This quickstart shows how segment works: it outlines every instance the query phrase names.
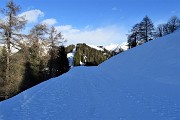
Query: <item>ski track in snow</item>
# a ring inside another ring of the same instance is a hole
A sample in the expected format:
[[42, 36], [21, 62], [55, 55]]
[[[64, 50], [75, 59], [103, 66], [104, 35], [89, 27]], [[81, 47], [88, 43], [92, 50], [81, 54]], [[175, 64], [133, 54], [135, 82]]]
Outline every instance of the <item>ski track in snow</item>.
[[[45, 93], [45, 89], [49, 87], [52, 83], [47, 83], [49, 84], [44, 85], [41, 89], [32, 94], [31, 97], [30, 96], [27, 100], [26, 98], [24, 102], [23, 101], [20, 107], [21, 112], [20, 110], [21, 114], [25, 115], [23, 116], [24, 118], [22, 119], [27, 119], [28, 120], [29, 119], [31, 114], [30, 113], [30, 107], [29, 106], [31, 105], [28, 105], [34, 103], [32, 101], [36, 99], [36, 98], [39, 94], [40, 93]], [[35, 105], [38, 107], [38, 104]]]
[[[125, 89], [130, 92], [123, 92], [126, 94], [126, 98], [130, 101], [128, 102], [133, 102], [134, 104], [138, 104], [138, 106], [142, 106], [143, 108], [143, 110], [147, 110], [147, 111], [152, 113], [153, 114], [157, 115], [161, 117], [165, 120], [180, 120], [179, 111], [179, 105], [178, 105], [175, 103], [170, 102], [166, 96], [162, 97], [161, 95], [161, 97], [155, 96], [151, 95], [153, 96], [144, 97], [147, 96], [144, 92], [140, 91], [132, 90], [133, 89], [129, 90], [128, 89], [128, 88]], [[136, 92], [133, 93], [133, 91], [136, 91]]]
[[[119, 90], [116, 89], [110, 92], [122, 95], [119, 95], [119, 100], [120, 102], [122, 98], [126, 99], [126, 101], [130, 104], [141, 107], [142, 108], [140, 112], [146, 111], [150, 114], [155, 115], [153, 116], [158, 116], [164, 120], [180, 120], [179, 112], [180, 108], [178, 104], [168, 100], [169, 99], [165, 96], [161, 97], [155, 95], [147, 96], [142, 90], [134, 89], [130, 89], [129, 87], [125, 86], [122, 85], [122, 88], [119, 88]], [[87, 84], [91, 85], [91, 88], [88, 90], [93, 92], [90, 94], [94, 93], [94, 97], [92, 98], [102, 97], [102, 95], [103, 91], [97, 86], [92, 82], [87, 79], [89, 83]], [[108, 76], [104, 76], [104, 73], [106, 72], [102, 72], [100, 76], [102, 77], [100, 78], [105, 80], [106, 82], [110, 80], [113, 80], [113, 78], [108, 78]], [[121, 120], [126, 120], [126, 118], [123, 115], [118, 117]], [[86, 75], [82, 75], [85, 76], [87, 76], [88, 79], [89, 77], [89, 73], [85, 72], [82, 73]], [[96, 105], [92, 105], [92, 107], [94, 110], [93, 106], [98, 106]], [[96, 113], [93, 114], [96, 116]], [[96, 103], [96, 102], [97, 101], [93, 102]], [[115, 104], [118, 105], [118, 104], [119, 103]], [[87, 77], [83, 77], [85, 78]], [[109, 82], [108, 84], [110, 84]], [[98, 81], [98, 78], [97, 79]], [[94, 111], [95, 113], [95, 110]]]

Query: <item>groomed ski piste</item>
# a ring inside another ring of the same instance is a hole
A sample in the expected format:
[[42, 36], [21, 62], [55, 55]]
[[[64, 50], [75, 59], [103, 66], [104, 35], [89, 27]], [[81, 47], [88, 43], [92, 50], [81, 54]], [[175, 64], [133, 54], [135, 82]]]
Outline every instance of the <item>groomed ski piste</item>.
[[180, 31], [176, 31], [176, 32], [129, 50], [113, 57], [100, 65], [96, 67], [75, 67], [65, 74], [59, 77], [49, 80], [23, 92], [16, 96], [0, 103], [0, 120], [180, 120]]

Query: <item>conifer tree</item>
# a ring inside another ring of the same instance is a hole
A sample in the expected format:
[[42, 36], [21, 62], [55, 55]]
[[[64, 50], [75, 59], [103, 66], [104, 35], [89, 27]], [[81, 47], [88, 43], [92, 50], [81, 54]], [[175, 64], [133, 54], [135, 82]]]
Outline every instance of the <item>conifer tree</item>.
[[56, 62], [55, 61], [56, 67], [56, 72], [57, 70], [56, 75], [57, 76], [58, 76], [68, 71], [70, 67], [69, 66], [69, 62], [67, 57], [67, 53], [65, 51], [65, 47], [64, 46], [60, 46], [59, 48], [58, 46], [58, 52]]
[[42, 56], [44, 55], [44, 51], [43, 46], [45, 42], [43, 42], [47, 39], [46, 38], [45, 36], [47, 32], [47, 28], [46, 25], [39, 24], [35, 26], [34, 27], [30, 32], [30, 34], [28, 38], [30, 42], [30, 46], [28, 52], [29, 50], [27, 61], [27, 67], [30, 69], [28, 70], [30, 74], [29, 74], [31, 78], [32, 82], [34, 79], [34, 84], [36, 84], [42, 81], [41, 78], [41, 72], [43, 68], [41, 64], [43, 60]]
[[12, 46], [14, 46], [16, 45], [18, 41], [17, 37], [21, 37], [21, 34], [18, 33], [22, 30], [26, 23], [26, 19], [25, 21], [24, 17], [20, 17], [16, 14], [20, 11], [20, 6], [16, 5], [13, 1], [14, 0], [10, 0], [6, 5], [6, 7], [5, 8], [1, 10], [1, 12], [4, 18], [2, 20], [1, 18], [0, 27], [0, 33], [1, 39], [4, 43], [6, 47], [7, 51], [6, 66], [6, 81], [9, 81], [10, 79], [10, 62], [11, 50]]
[[139, 31], [140, 33], [139, 29], [140, 31], [140, 25], [139, 24], [135, 24], [131, 30], [131, 32], [128, 36], [128, 42], [129, 48], [132, 48], [137, 46], [138, 41], [140, 41], [140, 36]]
[[52, 26], [49, 31], [49, 38], [47, 39], [49, 46], [50, 50], [49, 48], [49, 54], [50, 58], [48, 64], [50, 77], [54, 77], [56, 74], [57, 68], [58, 70], [57, 65], [57, 63], [61, 61], [56, 62], [58, 58], [58, 56], [59, 52], [58, 54], [59, 49], [58, 47], [59, 45], [64, 43], [65, 41], [63, 37], [62, 36], [61, 32], [57, 32], [57, 31], [54, 26]]
[[169, 32], [172, 33], [179, 28], [180, 28], [180, 19], [176, 16], [172, 16], [174, 17], [171, 17], [167, 24], [168, 26]]
[[154, 29], [155, 31], [154, 26], [151, 20], [148, 16], [145, 16], [142, 21], [141, 21], [139, 25], [140, 25], [139, 33], [141, 38], [141, 41], [149, 42], [147, 41], [154, 39], [155, 32]]
[[[1, 42], [5, 45], [6, 51], [5, 74], [5, 80], [8, 85], [13, 86], [15, 81], [12, 81], [14, 78], [12, 74], [12, 72], [15, 72], [12, 63], [13, 63], [12, 54], [12, 47], [13, 47], [17, 48], [19, 41], [22, 36], [22, 34], [20, 34], [20, 32], [24, 27], [26, 23], [26, 21], [24, 17], [20, 17], [17, 15], [20, 10], [20, 6], [16, 5], [13, 0], [11, 0], [6, 4], [5, 8], [0, 11], [2, 17], [3, 17], [0, 21], [0, 38]], [[9, 95], [9, 91], [13, 91], [14, 90], [9, 87], [8, 86], [5, 92], [6, 92], [6, 97], [10, 96]]]
[[49, 50], [49, 54], [50, 58], [48, 64], [49, 71], [50, 77], [52, 77], [60, 75], [69, 70], [69, 65], [66, 52], [64, 47], [63, 45], [64, 41], [65, 43], [66, 41], [63, 37], [61, 33], [56, 30], [54, 26], [52, 26], [49, 31], [49, 38], [47, 40], [50, 48]]

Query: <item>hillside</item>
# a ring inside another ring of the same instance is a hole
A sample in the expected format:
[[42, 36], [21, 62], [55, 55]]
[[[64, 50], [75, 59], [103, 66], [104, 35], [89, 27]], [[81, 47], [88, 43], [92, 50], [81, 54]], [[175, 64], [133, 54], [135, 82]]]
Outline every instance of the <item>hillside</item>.
[[113, 53], [105, 49], [92, 45], [88, 45], [84, 43], [80, 43], [76, 45], [71, 45], [66, 47], [67, 56], [69, 60], [70, 66], [83, 66], [81, 65], [88, 66], [96, 66], [113, 56]]
[[67, 73], [63, 75], [40, 84], [10, 99], [0, 103], [0, 120], [11, 120], [13, 119], [20, 120], [28, 119], [29, 120], [42, 120], [46, 119], [48, 120], [52, 119], [65, 120], [180, 120], [180, 98], [179, 94], [180, 90], [180, 39], [180, 31], [176, 32], [132, 49], [115, 56], [96, 67], [76, 67], [72, 69]]
[[99, 46], [91, 45], [83, 43], [78, 43], [80, 44], [66, 46], [66, 50], [67, 56], [69, 60], [69, 65], [72, 66], [96, 66], [100, 64], [113, 56], [117, 54], [127, 50], [128, 48], [127, 43], [124, 43], [120, 45], [118, 44], [111, 44], [107, 46]]

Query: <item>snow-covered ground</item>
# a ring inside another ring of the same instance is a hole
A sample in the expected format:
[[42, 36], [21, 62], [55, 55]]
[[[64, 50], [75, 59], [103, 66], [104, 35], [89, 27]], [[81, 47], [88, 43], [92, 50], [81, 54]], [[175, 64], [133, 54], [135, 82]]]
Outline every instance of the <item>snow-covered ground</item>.
[[0, 120], [180, 120], [180, 46], [180, 30], [170, 35], [165, 36], [156, 40], [151, 41], [138, 47], [129, 50], [113, 57], [97, 67], [76, 67], [72, 69], [67, 73], [61, 76], [42, 83], [10, 99], [0, 103]]
[[122, 49], [124, 51], [128, 50], [128, 43], [124, 42], [126, 43], [118, 44], [111, 44], [107, 46], [103, 47], [107, 50], [109, 51], [120, 52], [118, 51]]
[[69, 66], [73, 67], [73, 62], [74, 56], [76, 52], [76, 47], [75, 47], [72, 52], [67, 54], [68, 62], [69, 60]]
[[88, 46], [95, 49], [100, 51], [104, 51], [104, 49], [94, 45], [87, 44]]
[[111, 44], [104, 47], [104, 48], [109, 51], [112, 51], [120, 45], [118, 44]]

